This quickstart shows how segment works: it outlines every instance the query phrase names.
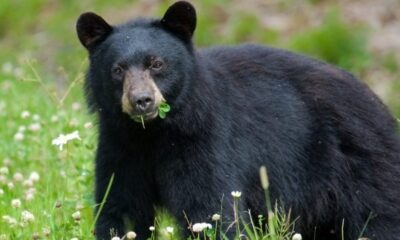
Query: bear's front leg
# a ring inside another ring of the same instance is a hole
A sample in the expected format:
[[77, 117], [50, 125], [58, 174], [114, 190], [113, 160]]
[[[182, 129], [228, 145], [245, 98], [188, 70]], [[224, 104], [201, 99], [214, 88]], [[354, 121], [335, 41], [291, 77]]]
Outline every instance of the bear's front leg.
[[[145, 188], [141, 188], [145, 185], [139, 183], [139, 179], [121, 171], [114, 172], [114, 180], [112, 181], [110, 191], [108, 195], [105, 199], [105, 203], [99, 214], [99, 218], [96, 224], [96, 236], [98, 240], [109, 239], [114, 236], [117, 236], [121, 238], [129, 231], [134, 231], [138, 234], [136, 239], [147, 239], [150, 233], [149, 228], [153, 224], [154, 218], [154, 195]], [[96, 201], [98, 205], [96, 213], [100, 208], [100, 204], [103, 200], [107, 187], [105, 185], [96, 195]], [[144, 175], [138, 175], [140, 179], [144, 179]]]
[[[147, 163], [142, 159], [140, 154], [132, 148], [125, 148], [126, 145], [118, 141], [119, 138], [109, 134], [105, 136], [111, 136], [111, 139], [101, 137], [97, 153], [95, 174], [96, 176], [96, 184], [95, 199], [98, 209], [103, 200], [105, 203], [100, 213], [96, 226], [95, 232], [97, 240], [110, 239], [112, 235], [122, 237], [128, 231], [135, 231], [137, 234], [137, 239], [147, 239], [150, 233], [149, 228], [153, 224], [154, 218], [154, 211], [155, 195], [152, 181], [151, 172]], [[108, 186], [110, 186], [109, 194], [106, 194]]]
[[[226, 178], [227, 174], [218, 174], [210, 170], [209, 165], [203, 168], [197, 167], [187, 166], [184, 160], [178, 160], [170, 163], [164, 163], [161, 169], [156, 173], [160, 194], [160, 201], [165, 208], [177, 219], [183, 232], [185, 238], [190, 236], [191, 232], [188, 227], [192, 224], [206, 222], [215, 225], [211, 218], [215, 214], [220, 214], [222, 222], [222, 230], [228, 237], [233, 237], [235, 233], [234, 223], [232, 224], [235, 220], [233, 206], [234, 208], [234, 199], [230, 192], [237, 190], [242, 190], [241, 184], [236, 181], [235, 177], [231, 177], [227, 182]], [[241, 211], [246, 209], [242, 202], [238, 198], [239, 206]], [[204, 166], [208, 163], [203, 162], [197, 166]], [[219, 228], [221, 227], [221, 223], [219, 223]]]
[[96, 223], [95, 228], [94, 234], [97, 240], [108, 240], [112, 238], [114, 236], [123, 236], [124, 232], [124, 225], [121, 217], [117, 214], [113, 214], [108, 212], [102, 211]]

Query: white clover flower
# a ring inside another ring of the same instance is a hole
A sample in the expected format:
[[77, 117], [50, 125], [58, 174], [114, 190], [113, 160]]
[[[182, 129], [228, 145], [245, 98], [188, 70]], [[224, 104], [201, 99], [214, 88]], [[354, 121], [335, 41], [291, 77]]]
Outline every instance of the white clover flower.
[[74, 219], [74, 220], [79, 221], [80, 221], [81, 217], [81, 215], [80, 211], [77, 211], [73, 213], [72, 216]]
[[11, 204], [12, 207], [15, 208], [19, 208], [21, 206], [21, 202], [20, 199], [12, 199]]
[[39, 121], [40, 120], [40, 116], [38, 114], [34, 114], [32, 117], [33, 120], [35, 121]]
[[80, 240], [78, 238], [74, 237], [69, 240]]
[[63, 145], [67, 144], [69, 140], [70, 141], [75, 139], [80, 140], [81, 140], [80, 136], [78, 131], [75, 131], [69, 134], [63, 135], [65, 134], [61, 134], [56, 138], [52, 140], [52, 144], [55, 145], [59, 146], [60, 151], [63, 150]]
[[23, 125], [21, 125], [20, 127], [19, 125], [18, 132], [19, 132], [23, 133], [26, 129], [27, 128]]
[[21, 114], [21, 118], [25, 119], [29, 117], [30, 116], [30, 112], [28, 111], [23, 111]]
[[34, 183], [32, 180], [28, 179], [24, 181], [23, 180], [23, 184], [22, 182], [23, 186], [28, 187], [33, 187]]
[[40, 177], [39, 173], [34, 171], [35, 172], [31, 172], [29, 178], [31, 181], [35, 182], [39, 181]]
[[30, 201], [34, 199], [34, 194], [30, 193], [26, 193], [25, 195], [25, 199], [26, 201]]
[[130, 231], [126, 234], [126, 238], [129, 239], [135, 239], [137, 235], [136, 234], [135, 232], [131, 231]]
[[25, 193], [35, 194], [36, 193], [36, 189], [31, 187], [32, 188], [28, 188]]
[[40, 234], [38, 232], [34, 232], [32, 235], [32, 240], [36, 240], [40, 239]]
[[222, 216], [218, 214], [214, 214], [212, 217], [212, 221], [219, 221], [221, 217]]
[[239, 191], [232, 191], [231, 194], [234, 198], [240, 198], [242, 193]]
[[84, 207], [82, 203], [77, 203], [75, 207], [76, 210], [82, 210]]
[[91, 129], [93, 127], [93, 123], [91, 122], [87, 122], [84, 124], [84, 128], [89, 129]]
[[17, 224], [17, 220], [14, 218], [10, 216], [6, 215], [5, 215], [3, 216], [2, 217], [3, 221], [7, 223], [12, 227], [16, 226]]
[[51, 232], [50, 228], [46, 227], [45, 226], [42, 230], [43, 234], [47, 237], [49, 236]]
[[298, 233], [297, 233], [293, 235], [292, 240], [302, 240], [302, 235]]
[[25, 137], [23, 133], [21, 132], [17, 132], [14, 136], [14, 140], [17, 141], [22, 141], [24, 138]]
[[14, 183], [13, 182], [9, 182], [8, 181], [7, 186], [10, 190], [13, 189], [14, 189]]
[[39, 131], [41, 128], [41, 127], [40, 123], [34, 123], [30, 124], [28, 128], [29, 128], [30, 131], [35, 132]]
[[7, 158], [6, 157], [3, 161], [3, 165], [6, 166], [10, 166], [11, 164], [11, 159]]
[[1, 187], [0, 190], [0, 196], [4, 195], [4, 191]]
[[36, 189], [34, 188], [29, 188], [25, 193], [25, 200], [29, 201], [33, 200], [36, 192]]
[[154, 230], [155, 232], [155, 227], [153, 226], [151, 226], [150, 225], [149, 230], [153, 232]]
[[15, 173], [13, 177], [14, 181], [19, 182], [23, 181], [23, 174], [19, 172]]
[[0, 240], [7, 240], [8, 238], [6, 234], [1, 234], [0, 236]]
[[71, 127], [77, 127], [79, 124], [79, 120], [75, 118], [74, 118], [70, 120], [69, 125]]
[[0, 175], [0, 184], [6, 184], [7, 180], [7, 177], [3, 175]]
[[7, 175], [9, 173], [9, 169], [6, 167], [1, 167], [0, 170], [0, 174], [5, 175]]
[[53, 115], [50, 120], [50, 121], [54, 123], [54, 122], [58, 122], [59, 121], [59, 117], [57, 115]]
[[22, 210], [21, 217], [22, 221], [25, 223], [33, 222], [35, 219], [34, 215], [28, 211], [24, 210], [23, 212]]
[[81, 109], [81, 104], [78, 102], [74, 102], [71, 107], [72, 109], [72, 110], [76, 111]]
[[119, 240], [121, 239], [117, 236], [113, 237], [112, 236], [111, 240]]
[[166, 227], [166, 232], [170, 234], [172, 234], [174, 230], [174, 228], [172, 227]]
[[201, 232], [206, 229], [212, 229], [212, 225], [208, 223], [204, 223], [204, 222], [202, 223], [195, 223], [192, 227], [192, 231], [197, 233]]

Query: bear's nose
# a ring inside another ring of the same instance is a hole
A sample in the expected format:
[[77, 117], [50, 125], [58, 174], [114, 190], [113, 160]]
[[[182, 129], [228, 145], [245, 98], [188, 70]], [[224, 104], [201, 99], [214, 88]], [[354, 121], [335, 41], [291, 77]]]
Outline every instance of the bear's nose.
[[154, 100], [151, 93], [149, 92], [141, 92], [133, 95], [131, 100], [132, 102], [132, 104], [136, 109], [138, 111], [141, 113], [145, 113], [146, 112], [150, 109], [154, 102]]

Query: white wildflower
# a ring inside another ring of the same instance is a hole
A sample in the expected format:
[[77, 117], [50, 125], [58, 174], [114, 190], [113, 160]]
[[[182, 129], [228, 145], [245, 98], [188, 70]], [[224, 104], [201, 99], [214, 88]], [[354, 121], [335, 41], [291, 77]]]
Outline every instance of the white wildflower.
[[231, 194], [234, 198], [240, 198], [242, 193], [239, 191], [232, 191]]
[[34, 123], [30, 124], [28, 128], [29, 128], [30, 131], [35, 132], [39, 131], [41, 128], [41, 127], [40, 123]]
[[23, 180], [23, 184], [22, 182], [23, 186], [28, 187], [33, 187], [34, 184], [32, 180], [28, 179], [24, 181]]
[[4, 190], [0, 188], [0, 196], [4, 195]]
[[33, 222], [35, 219], [34, 215], [28, 211], [24, 210], [23, 212], [22, 210], [21, 217], [22, 221], [26, 223], [31, 222]]
[[6, 215], [5, 215], [3, 216], [2, 217], [3, 221], [7, 223], [12, 227], [16, 226], [17, 224], [17, 220], [14, 218], [10, 216]]
[[91, 129], [93, 126], [92, 122], [87, 122], [84, 124], [84, 128], [89, 129]]
[[80, 221], [81, 217], [81, 215], [80, 211], [77, 211], [73, 213], [72, 216], [74, 219], [74, 220], [79, 221]]
[[26, 193], [25, 195], [25, 199], [26, 201], [30, 201], [34, 199], [34, 194], [32, 193]]
[[67, 142], [75, 139], [80, 140], [82, 139], [79, 136], [79, 132], [77, 131], [75, 131], [71, 133], [66, 135], [62, 134], [61, 134], [56, 138], [52, 140], [52, 144], [55, 145], [59, 146], [60, 151], [63, 150], [63, 145], [67, 144]]
[[34, 114], [32, 117], [33, 120], [35, 121], [39, 121], [40, 120], [40, 116], [38, 114]]
[[9, 173], [9, 169], [6, 167], [1, 167], [0, 170], [0, 174], [5, 175], [7, 175]]
[[74, 118], [70, 120], [69, 125], [71, 127], [77, 127], [79, 124], [79, 120], [75, 118]]
[[25, 200], [29, 201], [34, 199], [35, 193], [36, 193], [36, 189], [34, 188], [28, 188], [25, 192]]
[[43, 233], [47, 238], [49, 236], [51, 232], [50, 228], [46, 227], [44, 227], [42, 231], [43, 231]]
[[11, 159], [7, 158], [6, 157], [3, 161], [3, 165], [6, 166], [10, 166], [11, 164]]
[[32, 240], [36, 240], [40, 239], [40, 234], [38, 232], [34, 232], [32, 235]]
[[13, 177], [14, 181], [19, 182], [23, 181], [23, 174], [19, 172], [16, 172]]
[[19, 208], [21, 205], [21, 201], [18, 199], [12, 199], [11, 204], [12, 207], [15, 208]]
[[151, 226], [150, 225], [149, 230], [153, 232], [154, 230], [155, 232], [155, 227], [153, 226]]
[[200, 232], [201, 232], [206, 229], [211, 229], [212, 227], [212, 225], [208, 223], [195, 223], [192, 227], [193, 232], [199, 233]]
[[35, 182], [39, 181], [40, 177], [40, 176], [37, 172], [33, 171], [35, 172], [31, 172], [29, 178], [31, 180], [34, 182]]
[[1, 234], [0, 236], [0, 240], [7, 240], [8, 238], [6, 234]]
[[81, 203], [77, 203], [75, 207], [76, 210], [82, 210], [84, 207], [85, 206]]
[[20, 125], [22, 126], [19, 126], [18, 131], [19, 132], [23, 133], [24, 131], [25, 133], [26, 127], [24, 125]]
[[7, 180], [7, 177], [3, 175], [0, 175], [0, 184], [6, 184]]
[[212, 217], [212, 221], [219, 221], [221, 217], [222, 216], [218, 214], [214, 214]]
[[14, 189], [14, 183], [12, 182], [8, 182], [7, 185], [8, 189], [11, 189], [9, 190]]
[[14, 136], [14, 140], [17, 141], [22, 141], [24, 138], [25, 137], [23, 133], [21, 132], [17, 132]]
[[126, 239], [135, 239], [137, 235], [136, 234], [135, 232], [131, 231], [129, 231], [126, 235]]
[[111, 240], [119, 240], [121, 239], [117, 236], [113, 237], [112, 236]]
[[172, 234], [174, 230], [174, 228], [172, 227], [166, 227], [166, 232], [170, 234]]
[[292, 240], [302, 240], [302, 235], [298, 233], [297, 233], [293, 235]]
[[81, 104], [78, 102], [74, 102], [71, 107], [72, 107], [72, 110], [76, 111], [81, 109]]
[[74, 237], [69, 240], [80, 240], [78, 238]]
[[36, 192], [36, 189], [31, 187], [32, 188], [28, 188], [25, 193], [28, 194], [28, 193], [33, 194], [37, 193]]
[[25, 119], [29, 117], [30, 116], [30, 112], [28, 111], [23, 111], [21, 114], [21, 118]]
[[59, 117], [57, 115], [53, 115], [50, 120], [50, 121], [54, 123], [54, 122], [58, 122], [59, 121]]

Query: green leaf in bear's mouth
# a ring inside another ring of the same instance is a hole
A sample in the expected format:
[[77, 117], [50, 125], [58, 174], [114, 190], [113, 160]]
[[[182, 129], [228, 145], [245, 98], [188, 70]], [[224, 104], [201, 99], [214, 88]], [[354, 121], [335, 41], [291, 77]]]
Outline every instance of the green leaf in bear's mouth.
[[171, 108], [169, 104], [165, 102], [163, 102], [159, 105], [158, 110], [158, 114], [161, 119], [165, 119], [168, 112], [170, 112]]

